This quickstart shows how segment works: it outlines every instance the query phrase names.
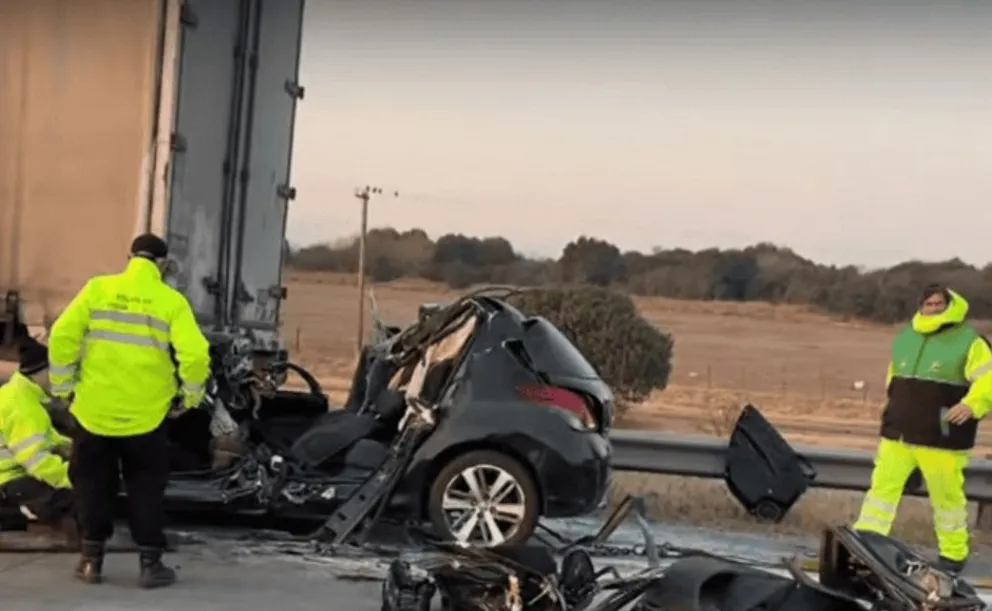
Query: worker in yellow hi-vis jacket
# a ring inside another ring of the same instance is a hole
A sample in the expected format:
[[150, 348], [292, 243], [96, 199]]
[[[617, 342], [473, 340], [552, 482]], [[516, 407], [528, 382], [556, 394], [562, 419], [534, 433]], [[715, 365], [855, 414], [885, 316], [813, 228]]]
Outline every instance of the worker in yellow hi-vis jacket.
[[887, 383], [888, 402], [882, 416], [881, 436], [869, 490], [864, 499], [855, 529], [888, 535], [906, 482], [917, 466], [922, 471], [934, 513], [934, 527], [939, 546], [938, 568], [954, 573], [961, 572], [969, 554], [968, 514], [964, 485], [964, 471], [975, 443], [978, 423], [992, 408], [992, 351], [988, 340], [965, 321], [969, 305], [960, 295], [942, 286], [932, 285], [926, 288], [919, 303], [919, 310], [893, 340]]
[[131, 534], [140, 549], [141, 586], [158, 587], [175, 582], [175, 572], [160, 561], [166, 546], [164, 530], [164, 496], [169, 470], [166, 419], [175, 398], [181, 394], [184, 409], [200, 405], [209, 372], [209, 346], [185, 297], [162, 280], [162, 270], [168, 263], [168, 248], [162, 239], [149, 233], [133, 240], [128, 264], [123, 273], [93, 277], [56, 320], [49, 335], [50, 377], [53, 395], [71, 399], [70, 412], [76, 421], [69, 475], [75, 492], [83, 534], [82, 557], [76, 569], [77, 577], [92, 584], [101, 581], [104, 546], [113, 529], [113, 507], [122, 474], [129, 501]]
[[50, 527], [53, 534], [61, 534], [69, 545], [79, 545], [78, 533], [67, 459], [71, 441], [55, 429], [47, 408], [49, 380], [47, 347], [32, 338], [28, 338], [21, 343], [18, 371], [0, 389], [0, 504], [17, 508], [29, 519]]

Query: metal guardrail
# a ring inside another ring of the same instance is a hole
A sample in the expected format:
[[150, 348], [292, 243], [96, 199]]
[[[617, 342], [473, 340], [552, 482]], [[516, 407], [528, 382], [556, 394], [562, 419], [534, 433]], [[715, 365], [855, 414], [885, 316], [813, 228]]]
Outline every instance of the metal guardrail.
[[[716, 437], [619, 429], [615, 429], [610, 434], [613, 450], [612, 468], [616, 471], [625, 471], [720, 479], [724, 478], [727, 442]], [[868, 451], [811, 446], [794, 446], [795, 451], [811, 463], [817, 474], [811, 487], [864, 491], [869, 487], [874, 455]], [[992, 460], [975, 458], [966, 470], [966, 493], [969, 499], [978, 502], [992, 502]], [[907, 494], [922, 496], [926, 494], [925, 485], [921, 485], [906, 489]]]

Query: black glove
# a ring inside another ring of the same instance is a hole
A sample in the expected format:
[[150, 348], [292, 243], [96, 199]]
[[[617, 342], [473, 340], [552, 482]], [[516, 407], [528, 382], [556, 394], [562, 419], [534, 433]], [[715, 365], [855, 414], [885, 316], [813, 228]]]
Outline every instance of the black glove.
[[180, 417], [189, 411], [189, 408], [186, 408], [181, 397], [175, 397], [173, 400], [167, 415], [168, 418], [173, 419]]
[[64, 398], [53, 396], [49, 396], [48, 409], [51, 411], [68, 411], [70, 407], [72, 397]]

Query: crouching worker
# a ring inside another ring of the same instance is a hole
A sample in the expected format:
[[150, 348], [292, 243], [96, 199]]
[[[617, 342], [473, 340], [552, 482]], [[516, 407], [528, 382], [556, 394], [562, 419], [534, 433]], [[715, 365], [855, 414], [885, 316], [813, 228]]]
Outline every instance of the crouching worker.
[[969, 305], [959, 294], [939, 286], [929, 286], [924, 292], [913, 320], [898, 333], [892, 344], [887, 386], [888, 401], [882, 416], [881, 435], [870, 486], [854, 529], [888, 535], [908, 478], [918, 467], [922, 473], [934, 512], [934, 528], [939, 547], [938, 568], [954, 573], [962, 570], [969, 554], [968, 516], [964, 472], [976, 440], [978, 421], [992, 409], [992, 352], [988, 341], [965, 321]]
[[0, 389], [0, 504], [18, 509], [29, 520], [51, 528], [56, 538], [73, 547], [80, 544], [66, 457], [72, 444], [70, 440], [56, 431], [46, 407], [49, 386], [47, 347], [30, 338], [22, 345], [18, 370]]

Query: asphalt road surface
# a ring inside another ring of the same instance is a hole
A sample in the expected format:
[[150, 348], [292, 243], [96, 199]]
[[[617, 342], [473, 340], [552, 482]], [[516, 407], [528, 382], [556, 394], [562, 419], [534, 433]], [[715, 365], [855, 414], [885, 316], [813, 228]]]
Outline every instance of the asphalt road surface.
[[[264, 609], [287, 611], [313, 609], [351, 611], [380, 610], [380, 582], [389, 559], [367, 557], [363, 559], [333, 558], [312, 554], [309, 545], [269, 539], [245, 540], [243, 533], [187, 532], [180, 534], [179, 552], [167, 555], [167, 562], [179, 569], [179, 583], [167, 589], [148, 591], [137, 588], [137, 559], [134, 553], [109, 553], [105, 565], [106, 583], [94, 586], [76, 582], [71, 574], [78, 556], [65, 553], [0, 553], [0, 609], [15, 611], [193, 611]], [[739, 547], [747, 546], [753, 555], [762, 548], [777, 559], [800, 550], [798, 544], [786, 545], [758, 537], [665, 526], [663, 540], [696, 545], [719, 553], [740, 554]], [[973, 558], [966, 573], [983, 577], [992, 575], [992, 565], [987, 558]], [[644, 567], [644, 559], [611, 560], [623, 572]], [[976, 581], [975, 586], [990, 587]]]
[[175, 586], [158, 590], [140, 590], [136, 584], [138, 569], [134, 554], [108, 554], [105, 565], [106, 582], [99, 585], [88, 585], [75, 581], [71, 575], [77, 557], [70, 554], [0, 554], [0, 608], [13, 611], [196, 611], [263, 609], [286, 611], [318, 609], [322, 611], [333, 609], [361, 611], [380, 609], [379, 583], [366, 581], [346, 581], [337, 577], [334, 568], [295, 561], [277, 556], [240, 557], [213, 546], [192, 546], [169, 556], [168, 560], [179, 567], [180, 579]]

